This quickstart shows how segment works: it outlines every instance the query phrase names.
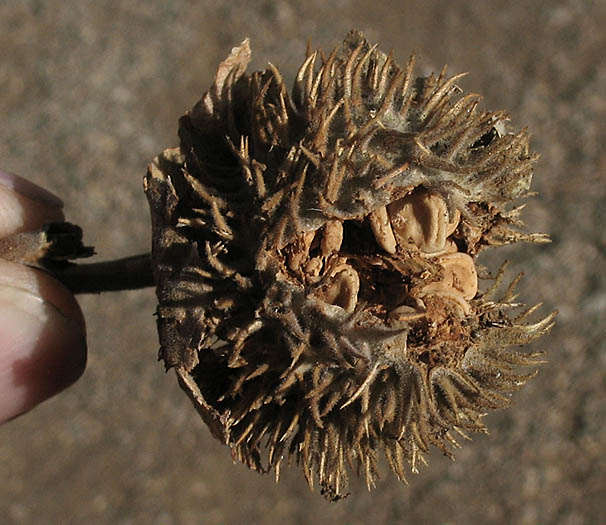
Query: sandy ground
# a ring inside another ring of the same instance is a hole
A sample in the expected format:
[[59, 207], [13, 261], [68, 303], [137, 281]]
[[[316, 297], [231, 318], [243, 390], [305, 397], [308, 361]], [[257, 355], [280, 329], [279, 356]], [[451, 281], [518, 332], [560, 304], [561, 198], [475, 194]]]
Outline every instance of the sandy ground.
[[560, 310], [557, 327], [534, 348], [547, 350], [549, 363], [515, 398], [513, 409], [487, 416], [491, 436], [479, 436], [462, 447], [454, 463], [434, 452], [428, 465], [404, 487], [388, 473], [371, 494], [360, 482], [352, 482], [353, 496], [334, 505], [309, 492], [299, 469], [286, 470], [279, 485], [230, 461], [229, 451], [213, 440], [173, 378], [156, 360], [155, 299], [152, 290], [80, 298], [88, 323], [89, 365], [82, 379], [68, 391], [0, 429], [0, 514], [2, 523], [107, 523], [186, 524], [261, 523], [594, 524], [603, 522], [606, 491], [606, 327], [606, 206], [606, 61], [606, 2], [595, 0], [365, 2], [352, 0], [271, 2], [159, 1], [3, 0], [0, 5], [0, 165], [49, 188], [65, 199], [67, 218], [81, 225], [103, 259], [147, 251], [150, 242], [149, 215], [141, 183], [148, 161], [165, 147], [176, 145], [176, 120], [206, 90], [217, 63], [246, 35], [252, 38], [255, 69], [272, 62], [291, 75], [303, 56], [306, 40], [330, 49], [351, 28], [359, 28], [403, 62], [414, 48], [425, 65], [449, 64], [451, 72], [471, 71], [461, 86], [484, 95], [487, 107], [510, 109], [515, 127], [530, 126], [533, 146], [542, 155], [533, 186], [539, 192], [524, 216], [531, 229], [551, 233], [554, 242], [548, 246], [519, 246], [501, 250], [485, 259], [494, 269], [505, 256], [513, 261], [511, 273], [525, 271], [521, 296], [529, 303], [544, 301], [544, 311]]

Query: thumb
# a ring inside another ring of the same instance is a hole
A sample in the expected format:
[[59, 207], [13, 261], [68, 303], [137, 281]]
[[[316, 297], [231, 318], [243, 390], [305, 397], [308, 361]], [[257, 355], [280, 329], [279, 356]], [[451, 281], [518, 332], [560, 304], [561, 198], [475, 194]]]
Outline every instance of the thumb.
[[83, 372], [86, 362], [86, 343], [83, 318], [73, 296], [57, 282], [45, 273], [0, 260], [0, 422], [10, 419], [26, 411], [72, 384]]

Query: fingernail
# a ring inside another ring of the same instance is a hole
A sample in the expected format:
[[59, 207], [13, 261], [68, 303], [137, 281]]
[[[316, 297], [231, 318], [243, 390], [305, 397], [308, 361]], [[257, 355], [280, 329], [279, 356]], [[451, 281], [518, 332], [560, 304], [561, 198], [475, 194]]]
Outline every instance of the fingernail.
[[56, 207], [63, 207], [64, 203], [61, 199], [49, 191], [20, 176], [0, 170], [0, 184], [32, 200]]
[[0, 286], [0, 421], [8, 420], [30, 409], [73, 383], [83, 372], [86, 361], [86, 341], [79, 324], [66, 317], [54, 306], [27, 290], [10, 286]]

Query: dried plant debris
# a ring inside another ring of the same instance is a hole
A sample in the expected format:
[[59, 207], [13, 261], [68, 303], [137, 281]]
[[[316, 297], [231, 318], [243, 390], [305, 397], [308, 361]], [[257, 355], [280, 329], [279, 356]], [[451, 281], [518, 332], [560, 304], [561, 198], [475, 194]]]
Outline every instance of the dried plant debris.
[[364, 476], [370, 489], [378, 476], [378, 462], [383, 455], [398, 478], [404, 481], [407, 470], [415, 472], [433, 445], [450, 457], [458, 435], [486, 431], [482, 419], [488, 410], [509, 406], [509, 394], [534, 376], [541, 355], [513, 348], [538, 338], [552, 326], [553, 314], [537, 322], [527, 322], [536, 307], [524, 310], [513, 292], [517, 279], [500, 295], [502, 270], [487, 291], [479, 291], [476, 255], [485, 247], [521, 241], [544, 242], [545, 235], [520, 233], [520, 208], [507, 208], [510, 202], [528, 196], [535, 154], [529, 151], [528, 132], [505, 132], [506, 112], [479, 112], [479, 95], [462, 93], [457, 84], [462, 75], [414, 77], [414, 56], [402, 67], [354, 31], [328, 56], [309, 50], [289, 93], [277, 67], [246, 75], [251, 50], [246, 40], [221, 64], [211, 89], [179, 123], [180, 148], [166, 150], [151, 163], [145, 182], [153, 219], [153, 255], [159, 305], [160, 358], [173, 369], [214, 436], [230, 447], [234, 458], [263, 473], [274, 469], [277, 478], [284, 458], [300, 465], [310, 486], [319, 483], [322, 493], [333, 500], [346, 496], [349, 471]]
[[44, 269], [52, 272], [56, 275], [63, 269], [73, 266], [72, 259], [85, 258], [95, 255], [93, 247], [82, 245], [82, 230], [79, 226], [66, 222], [54, 222], [45, 224], [40, 230], [15, 233], [0, 239], [0, 258], [9, 261], [40, 269]]

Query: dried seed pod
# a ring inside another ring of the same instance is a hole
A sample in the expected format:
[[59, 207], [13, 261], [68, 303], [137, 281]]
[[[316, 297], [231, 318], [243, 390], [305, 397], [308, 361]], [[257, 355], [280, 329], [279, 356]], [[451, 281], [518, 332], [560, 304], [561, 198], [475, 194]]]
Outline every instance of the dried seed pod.
[[413, 472], [432, 445], [449, 455], [456, 444], [453, 434], [486, 430], [481, 420], [487, 410], [508, 406], [508, 394], [534, 375], [521, 373], [515, 368], [536, 365], [539, 357], [511, 347], [531, 341], [551, 328], [553, 315], [531, 325], [525, 322], [532, 309], [515, 317], [507, 313], [515, 307], [513, 285], [499, 298], [500, 273], [492, 289], [479, 293], [474, 258], [483, 247], [520, 241], [542, 242], [545, 236], [519, 233], [519, 209], [507, 210], [508, 203], [528, 194], [535, 154], [529, 152], [527, 133], [496, 133], [508, 116], [503, 112], [478, 112], [478, 95], [461, 95], [455, 76], [414, 77], [414, 56], [404, 69], [354, 31], [327, 57], [311, 51], [298, 71], [291, 94], [276, 67], [249, 75], [244, 73], [251, 54], [246, 40], [220, 65], [212, 88], [179, 123], [180, 148], [166, 150], [150, 165], [145, 185], [152, 212], [154, 273], [157, 284], [160, 357], [168, 368], [175, 368], [180, 382], [215, 436], [231, 448], [233, 456], [258, 471], [279, 470], [284, 457], [295, 458], [312, 487], [316, 479], [327, 498], [346, 496], [349, 469], [364, 476], [369, 487], [375, 485], [378, 459], [382, 453], [397, 476], [404, 481], [407, 462]]

